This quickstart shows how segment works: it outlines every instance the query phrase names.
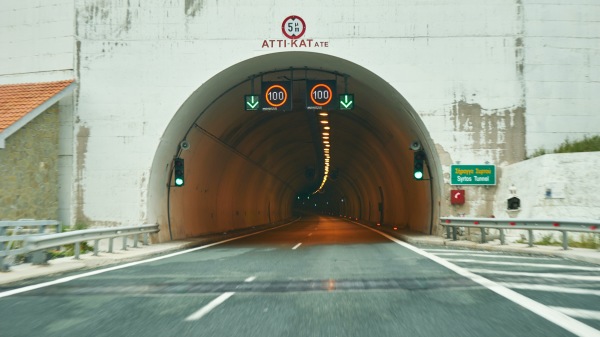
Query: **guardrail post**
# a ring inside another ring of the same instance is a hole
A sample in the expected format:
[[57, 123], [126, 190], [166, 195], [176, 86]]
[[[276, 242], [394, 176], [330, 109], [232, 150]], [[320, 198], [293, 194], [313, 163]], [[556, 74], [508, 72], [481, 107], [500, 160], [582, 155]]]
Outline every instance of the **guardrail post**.
[[95, 239], [97, 240], [94, 240], [94, 249], [93, 256], [98, 256], [99, 244], [99, 239]]
[[[9, 265], [4, 262], [5, 257], [4, 256], [0, 256], [0, 271], [5, 272], [9, 270]], [[5, 236], [6, 230], [6, 228], [4, 227], [0, 227], [0, 236]], [[4, 251], [6, 246], [6, 243], [4, 242], [0, 242], [0, 251]]]
[[143, 238], [143, 243], [144, 245], [148, 245], [149, 238], [149, 234], [147, 233], [142, 234], [144, 235]]
[[506, 244], [505, 241], [505, 234], [503, 228], [499, 228], [498, 230], [499, 230], [500, 239], [501, 245], [505, 245]]
[[80, 259], [80, 242], [75, 242], [74, 253], [74, 259]]
[[46, 265], [48, 260], [48, 253], [44, 250], [38, 250], [40, 251], [36, 251], [31, 254], [31, 263], [34, 265]]
[[452, 229], [452, 239], [453, 241], [457, 241], [457, 227], [453, 226]]
[[446, 235], [447, 239], [450, 239], [451, 237], [451, 231], [450, 226], [445, 225], [447, 226], [445, 226], [446, 231]]
[[566, 231], [562, 231], [563, 235], [562, 245], [564, 250], [568, 250], [568, 232]]
[[127, 236], [123, 236], [122, 245], [122, 250], [127, 250]]
[[109, 246], [108, 251], [109, 253], [113, 253], [113, 245], [114, 237], [110, 237], [112, 238], [109, 238]]
[[134, 248], [138, 248], [138, 246], [139, 234], [135, 233], [137, 234], [134, 234], [134, 242], [133, 246]]
[[481, 243], [486, 243], [486, 237], [485, 228], [481, 228], [480, 231], [481, 229]]
[[528, 230], [528, 243], [529, 247], [533, 247], [534, 246], [533, 243], [533, 230], [529, 229]]

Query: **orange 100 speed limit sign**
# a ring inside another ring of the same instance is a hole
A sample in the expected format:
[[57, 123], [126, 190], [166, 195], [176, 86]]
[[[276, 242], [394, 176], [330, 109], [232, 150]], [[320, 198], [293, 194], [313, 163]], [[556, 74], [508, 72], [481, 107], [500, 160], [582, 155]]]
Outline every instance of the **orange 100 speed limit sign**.
[[291, 100], [291, 81], [278, 81], [276, 82], [262, 82], [262, 93], [261, 98], [262, 102], [261, 106], [263, 111], [289, 111], [292, 109]]
[[336, 90], [336, 80], [307, 80], [307, 109], [322, 110], [329, 110], [336, 109], [336, 105], [337, 101], [332, 98], [337, 95]]

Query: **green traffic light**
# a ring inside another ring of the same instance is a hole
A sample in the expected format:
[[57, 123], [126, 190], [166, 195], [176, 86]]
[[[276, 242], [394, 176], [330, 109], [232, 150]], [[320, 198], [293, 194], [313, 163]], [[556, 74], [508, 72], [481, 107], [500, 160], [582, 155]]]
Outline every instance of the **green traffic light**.
[[414, 166], [413, 175], [416, 180], [422, 180], [424, 176], [423, 170], [424, 166], [425, 154], [423, 151], [417, 151], [415, 152], [414, 153]]
[[174, 179], [175, 185], [176, 187], [180, 187], [184, 185], [184, 176], [185, 172], [184, 167], [184, 159], [180, 158], [175, 158], [174, 161]]
[[421, 171], [415, 171], [414, 174], [415, 179], [420, 180], [423, 178], [423, 172]]

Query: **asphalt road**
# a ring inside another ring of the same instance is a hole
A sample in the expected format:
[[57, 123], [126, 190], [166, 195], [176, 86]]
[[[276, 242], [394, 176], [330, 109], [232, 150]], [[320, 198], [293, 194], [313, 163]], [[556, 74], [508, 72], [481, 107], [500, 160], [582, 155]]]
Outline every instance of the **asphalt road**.
[[282, 227], [228, 242], [110, 270], [101, 270], [75, 275], [70, 279], [56, 277], [54, 284], [0, 298], [0, 337], [35, 336], [300, 336], [534, 336], [600, 336], [598, 328], [573, 319], [550, 306], [508, 289], [509, 282], [490, 280], [482, 267], [464, 268], [465, 262], [453, 263], [439, 251], [426, 251], [393, 241], [368, 228], [335, 218], [311, 217]]

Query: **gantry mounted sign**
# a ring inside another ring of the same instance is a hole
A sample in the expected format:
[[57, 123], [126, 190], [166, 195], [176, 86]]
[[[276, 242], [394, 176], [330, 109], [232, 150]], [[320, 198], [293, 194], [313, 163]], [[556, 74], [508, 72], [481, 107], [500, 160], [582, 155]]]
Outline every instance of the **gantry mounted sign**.
[[260, 100], [259, 95], [245, 95], [244, 98], [244, 110], [248, 111], [252, 111], [259, 110], [260, 108]]
[[292, 85], [291, 81], [266, 81], [262, 83], [262, 89], [260, 105], [263, 111], [292, 111]]
[[354, 94], [345, 93], [340, 95], [339, 96], [339, 109], [342, 110], [353, 110], [354, 108]]
[[489, 165], [451, 165], [451, 185], [496, 185], [496, 169], [495, 165]]
[[333, 110], [337, 108], [337, 103], [333, 96], [337, 96], [336, 87], [336, 80], [306, 80], [307, 88], [306, 92], [307, 96], [306, 102], [306, 108], [309, 110]]

